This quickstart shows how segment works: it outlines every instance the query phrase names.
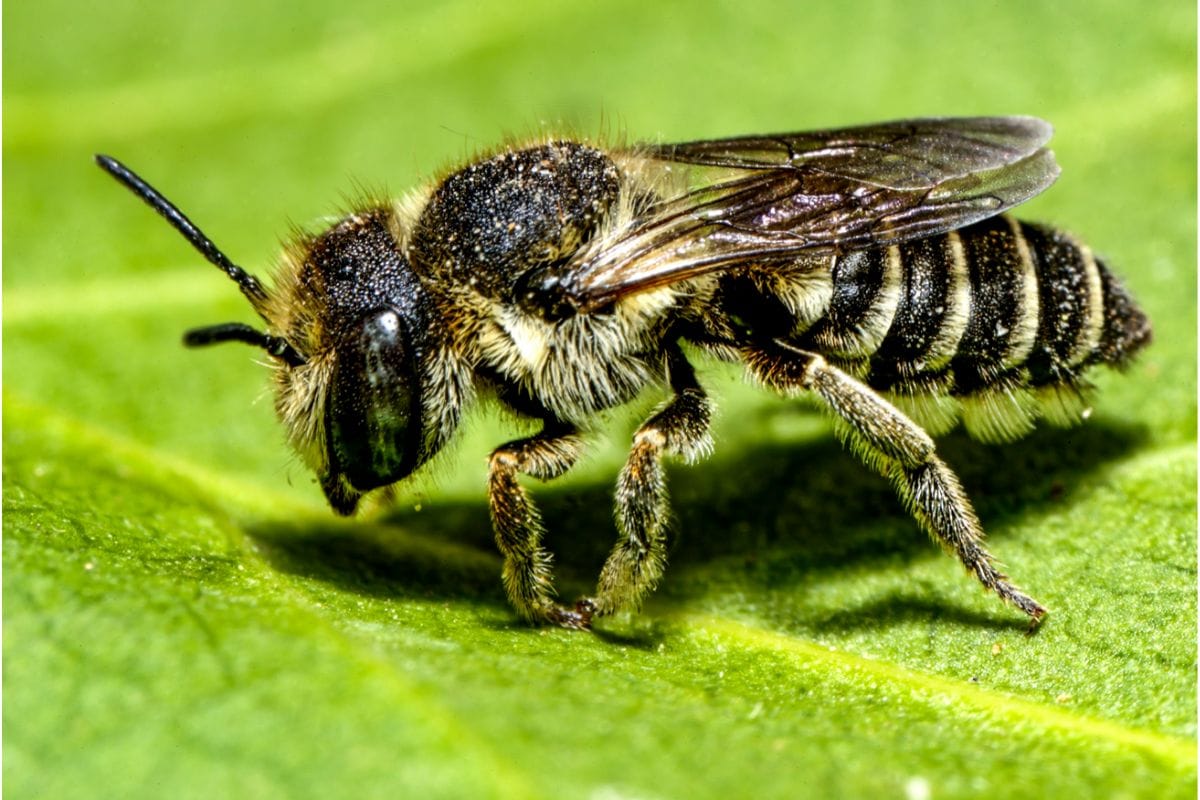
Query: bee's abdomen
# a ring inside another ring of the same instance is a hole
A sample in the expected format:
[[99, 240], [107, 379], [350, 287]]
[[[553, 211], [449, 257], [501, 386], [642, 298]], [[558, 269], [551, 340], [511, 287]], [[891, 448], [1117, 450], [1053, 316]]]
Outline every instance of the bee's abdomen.
[[1032, 385], [1045, 385], [1073, 378], [1080, 368], [1097, 363], [1121, 366], [1150, 341], [1151, 329], [1148, 319], [1104, 264], [1094, 256], [1089, 248], [1066, 234], [1043, 226], [1018, 223], [1038, 266], [1041, 297], [1037, 343], [1027, 362]]
[[832, 267], [833, 294], [826, 314], [800, 336], [802, 346], [821, 352], [864, 376], [872, 387], [890, 394], [903, 407], [934, 429], [949, 427], [961, 415], [972, 434], [986, 440], [1010, 439], [1027, 431], [1038, 413], [1060, 423], [1070, 421], [1084, 411], [1080, 375], [1091, 364], [1121, 365], [1150, 340], [1150, 324], [1117, 281], [1086, 245], [1059, 231], [1001, 216], [945, 235], [843, 256]]

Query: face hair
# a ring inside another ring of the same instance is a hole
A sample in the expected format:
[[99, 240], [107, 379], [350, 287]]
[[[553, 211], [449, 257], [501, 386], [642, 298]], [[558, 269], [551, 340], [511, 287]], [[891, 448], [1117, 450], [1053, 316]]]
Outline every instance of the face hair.
[[[115, 158], [97, 153], [95, 160], [98, 165], [161, 215], [204, 257], [234, 280], [261, 317], [268, 297], [259, 280], [231, 261], [186, 215], [143, 179]], [[228, 341], [239, 341], [263, 348], [271, 355], [294, 367], [304, 363], [304, 358], [284, 339], [259, 331], [240, 323], [225, 323], [189, 331], [185, 334], [184, 343], [191, 348]]]

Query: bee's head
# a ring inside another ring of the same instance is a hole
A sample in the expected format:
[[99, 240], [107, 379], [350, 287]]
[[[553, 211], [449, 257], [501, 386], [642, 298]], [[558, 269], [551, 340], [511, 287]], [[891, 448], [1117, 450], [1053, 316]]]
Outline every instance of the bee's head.
[[294, 448], [318, 476], [331, 506], [340, 514], [352, 514], [363, 494], [407, 477], [436, 451], [457, 419], [457, 409], [443, 414], [453, 419], [425, 419], [424, 386], [421, 364], [433, 338], [426, 294], [409, 267], [388, 224], [391, 209], [379, 208], [350, 216], [321, 235], [303, 239], [288, 254], [277, 288], [269, 293], [256, 278], [231, 262], [189, 219], [155, 189], [115, 159], [97, 155], [97, 163], [167, 219], [202, 254], [234, 280], [268, 327], [269, 333], [241, 323], [225, 323], [187, 331], [183, 341], [190, 347], [235, 340], [261, 348], [275, 361], [276, 369], [276, 406]]
[[[319, 475], [328, 500], [338, 513], [351, 514], [361, 494], [407, 477], [431, 455], [425, 443], [423, 358], [430, 350], [429, 299], [405, 259], [390, 226], [391, 208], [376, 208], [352, 215], [317, 237], [306, 239], [293, 247], [283, 272], [282, 292], [291, 294], [278, 302], [287, 330], [325, 371], [324, 380], [298, 383], [281, 379], [280, 409], [286, 421], [293, 399], [288, 393], [297, 389], [324, 423], [311, 447], [324, 451], [309, 459]], [[316, 391], [324, 397], [305, 398], [304, 393]], [[303, 452], [304, 442], [295, 442]]]

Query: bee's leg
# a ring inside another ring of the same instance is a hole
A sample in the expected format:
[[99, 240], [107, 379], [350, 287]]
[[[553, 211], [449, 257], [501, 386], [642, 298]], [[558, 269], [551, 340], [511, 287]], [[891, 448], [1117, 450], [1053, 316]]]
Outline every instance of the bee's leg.
[[985, 586], [1038, 622], [1047, 610], [1011, 583], [997, 568], [983, 544], [984, 533], [978, 519], [954, 472], [936, 455], [934, 442], [922, 429], [869, 388], [828, 363], [819, 355], [800, 350], [777, 340], [768, 347], [748, 348], [745, 354], [751, 370], [768, 385], [785, 392], [814, 391], [851, 429], [852, 448], [864, 461], [890, 477], [911, 513], [933, 538], [957, 556], [967, 569]]
[[607, 615], [624, 608], [637, 608], [647, 593], [654, 588], [665, 567], [665, 530], [670, 514], [662, 458], [667, 453], [692, 461], [705, 455], [712, 448], [708, 431], [712, 404], [696, 380], [693, 370], [680, 350], [673, 348], [668, 354], [668, 369], [674, 397], [643, 424], [634, 435], [631, 451], [617, 481], [615, 515], [619, 539], [602, 569], [595, 597], [580, 600], [577, 609], [599, 615]]
[[518, 479], [519, 473], [546, 480], [562, 475], [575, 463], [582, 451], [582, 439], [575, 429], [563, 423], [548, 423], [540, 434], [503, 444], [492, 453], [489, 462], [489, 505], [497, 545], [504, 557], [503, 582], [510, 602], [523, 617], [533, 622], [547, 622], [569, 628], [586, 629], [590, 623], [590, 614], [583, 610], [569, 609], [555, 603], [549, 553], [541, 545], [544, 529], [540, 514]]

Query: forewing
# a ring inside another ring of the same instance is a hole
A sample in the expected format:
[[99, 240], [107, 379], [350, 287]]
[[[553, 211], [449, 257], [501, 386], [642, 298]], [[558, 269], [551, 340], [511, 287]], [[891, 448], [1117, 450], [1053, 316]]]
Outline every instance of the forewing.
[[756, 170], [770, 170], [807, 166], [863, 183], [899, 189], [922, 189], [965, 174], [986, 171], [1021, 161], [1038, 151], [1051, 137], [1052, 127], [1045, 121], [1031, 117], [985, 117], [910, 120], [839, 129], [763, 136], [757, 135], [638, 148], [640, 152], [661, 160], [709, 166]]
[[1059, 174], [1052, 152], [1043, 148], [1052, 131], [1047, 122], [1027, 117], [913, 120], [837, 130], [748, 137], [635, 148], [626, 154], [667, 165], [690, 165], [689, 188], [656, 203], [618, 240], [590, 253], [552, 281], [579, 309], [593, 308], [627, 294], [747, 263], [786, 263], [799, 256], [837, 252], [887, 245], [950, 231], [998, 214], [1042, 192]]

